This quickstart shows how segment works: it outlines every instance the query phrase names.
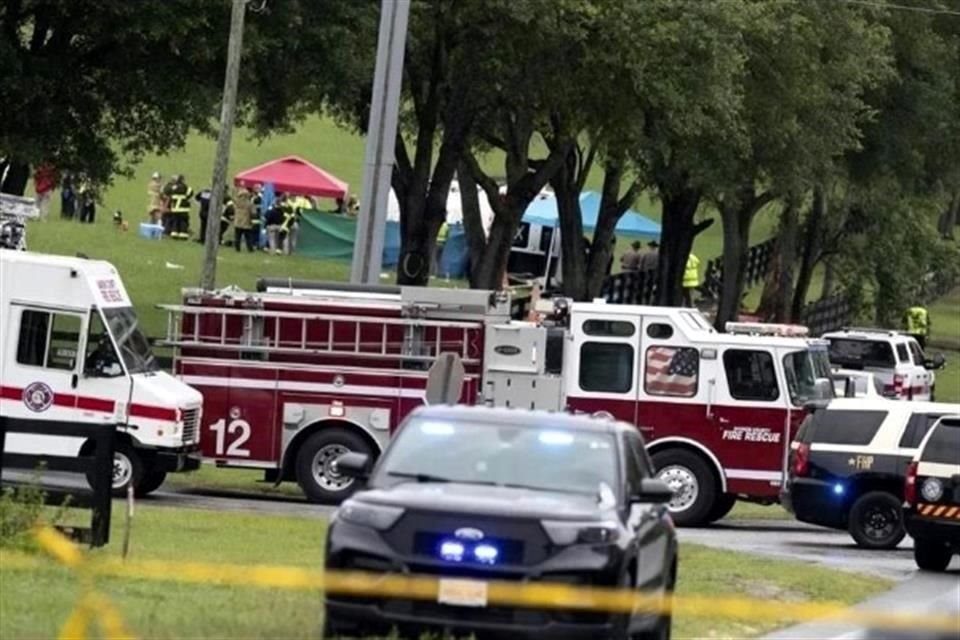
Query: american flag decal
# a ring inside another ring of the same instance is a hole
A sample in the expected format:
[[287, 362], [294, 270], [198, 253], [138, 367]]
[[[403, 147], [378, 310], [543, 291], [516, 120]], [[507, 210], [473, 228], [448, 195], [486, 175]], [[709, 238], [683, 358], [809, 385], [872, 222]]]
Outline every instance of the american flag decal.
[[645, 389], [650, 394], [689, 396], [696, 394], [699, 359], [699, 353], [695, 348], [653, 347], [647, 350], [645, 381]]

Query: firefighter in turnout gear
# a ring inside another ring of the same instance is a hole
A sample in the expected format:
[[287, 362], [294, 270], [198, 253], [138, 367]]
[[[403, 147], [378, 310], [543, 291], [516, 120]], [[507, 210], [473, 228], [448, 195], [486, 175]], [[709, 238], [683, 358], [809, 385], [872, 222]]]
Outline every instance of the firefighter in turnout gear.
[[927, 338], [930, 332], [930, 321], [928, 312], [926, 308], [922, 306], [913, 306], [905, 311], [903, 318], [903, 326], [905, 333], [913, 336], [922, 348], [925, 348]]
[[295, 250], [299, 233], [299, 221], [303, 208], [303, 204], [300, 197], [288, 195], [283, 201], [280, 206], [282, 217], [282, 221], [280, 227], [281, 244], [283, 248], [283, 253], [290, 256]]
[[193, 196], [193, 191], [186, 183], [183, 175], [178, 175], [173, 184], [167, 186], [165, 195], [170, 199], [170, 238], [186, 240], [189, 236], [190, 201]]

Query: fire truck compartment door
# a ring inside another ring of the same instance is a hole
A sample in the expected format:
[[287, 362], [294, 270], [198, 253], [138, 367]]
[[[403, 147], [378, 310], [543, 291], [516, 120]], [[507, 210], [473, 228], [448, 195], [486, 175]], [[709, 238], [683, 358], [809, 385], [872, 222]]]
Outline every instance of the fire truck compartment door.
[[597, 312], [593, 313], [575, 313], [571, 319], [571, 328], [574, 338], [570, 346], [571, 351], [565, 359], [564, 376], [567, 386], [568, 405], [573, 411], [612, 417], [619, 420], [635, 423], [639, 389], [640, 317]]
[[249, 372], [233, 371], [230, 379], [237, 379], [238, 384], [231, 383], [224, 412], [207, 420], [207, 432], [204, 440], [204, 456], [219, 459], [226, 459], [234, 463], [276, 463], [279, 447], [281, 426], [277, 414], [277, 397], [275, 372], [270, 372], [268, 378], [251, 383]]
[[718, 441], [717, 446], [729, 483], [750, 482], [769, 487], [778, 487], [782, 482], [782, 459], [786, 425], [789, 418], [789, 396], [785, 386], [779, 354], [772, 348], [742, 346], [727, 346], [721, 350], [712, 420]]

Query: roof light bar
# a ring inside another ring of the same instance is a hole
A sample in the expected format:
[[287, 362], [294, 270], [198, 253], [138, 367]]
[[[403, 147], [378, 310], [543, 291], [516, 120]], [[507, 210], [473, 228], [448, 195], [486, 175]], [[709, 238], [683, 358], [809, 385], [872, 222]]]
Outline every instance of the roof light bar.
[[748, 335], [792, 337], [804, 337], [809, 335], [809, 330], [806, 326], [793, 324], [783, 324], [752, 322], [727, 322], [725, 326], [726, 332], [733, 334]]

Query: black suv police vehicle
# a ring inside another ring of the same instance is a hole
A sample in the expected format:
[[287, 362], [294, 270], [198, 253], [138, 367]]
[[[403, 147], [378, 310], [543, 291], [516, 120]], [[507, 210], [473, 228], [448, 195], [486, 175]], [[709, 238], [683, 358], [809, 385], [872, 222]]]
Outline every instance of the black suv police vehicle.
[[840, 529], [847, 529], [859, 546], [872, 549], [894, 549], [906, 535], [902, 517], [903, 489], [907, 468], [933, 424], [943, 416], [960, 413], [959, 404], [898, 401], [874, 398], [833, 399], [826, 408], [817, 410], [804, 420], [791, 447], [788, 477], [780, 500], [800, 521]]
[[944, 571], [949, 566], [952, 556], [960, 553], [960, 415], [942, 418], [928, 434], [908, 469], [905, 485], [904, 523], [907, 531], [914, 539], [914, 552], [916, 563], [920, 569], [932, 571]]
[[404, 422], [369, 476], [367, 457], [357, 453], [344, 454], [336, 463], [339, 472], [366, 479], [366, 486], [339, 507], [328, 529], [326, 564], [327, 569], [422, 575], [438, 579], [437, 599], [403, 599], [333, 594], [326, 595], [325, 637], [344, 635], [351, 637], [395, 629], [405, 636], [428, 630], [444, 630], [481, 636], [638, 639], [669, 638], [670, 617], [643, 610], [630, 615], [581, 610], [538, 610], [488, 603], [489, 581], [538, 582], [641, 590], [658, 598], [672, 592], [677, 576], [677, 538], [665, 504], [673, 497], [667, 485], [653, 478], [654, 471], [640, 435], [632, 425], [565, 414], [473, 407], [430, 407], [416, 411]]

